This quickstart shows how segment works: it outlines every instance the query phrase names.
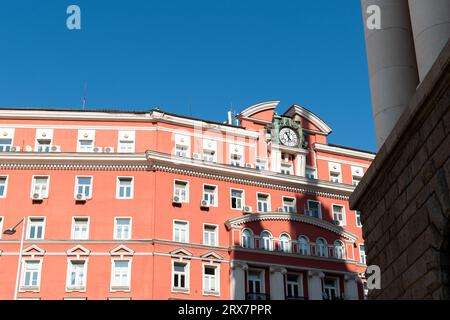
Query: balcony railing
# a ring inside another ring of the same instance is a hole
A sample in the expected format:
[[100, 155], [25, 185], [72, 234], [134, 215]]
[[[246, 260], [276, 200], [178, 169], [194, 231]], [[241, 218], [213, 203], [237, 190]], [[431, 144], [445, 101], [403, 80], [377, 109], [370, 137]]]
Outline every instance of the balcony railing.
[[270, 300], [270, 296], [269, 294], [261, 293], [247, 293], [246, 298], [246, 300], [258, 301], [259, 300]]
[[263, 238], [259, 236], [252, 236], [247, 243], [247, 246], [244, 246], [242, 241], [241, 246], [247, 248], [263, 250], [275, 252], [282, 252], [295, 254], [305, 256], [312, 256], [345, 260], [347, 258], [345, 250], [343, 246], [325, 245], [319, 245], [316, 243], [310, 242], [306, 245], [296, 240], [281, 240], [275, 237], [269, 238]]

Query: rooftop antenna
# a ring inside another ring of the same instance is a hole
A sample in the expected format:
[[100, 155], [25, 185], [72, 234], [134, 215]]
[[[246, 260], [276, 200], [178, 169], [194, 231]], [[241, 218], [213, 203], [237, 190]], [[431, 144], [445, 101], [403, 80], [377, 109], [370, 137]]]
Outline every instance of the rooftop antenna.
[[84, 111], [86, 108], [86, 103], [87, 87], [87, 83], [85, 83], [84, 86], [84, 91], [82, 101], [82, 110]]

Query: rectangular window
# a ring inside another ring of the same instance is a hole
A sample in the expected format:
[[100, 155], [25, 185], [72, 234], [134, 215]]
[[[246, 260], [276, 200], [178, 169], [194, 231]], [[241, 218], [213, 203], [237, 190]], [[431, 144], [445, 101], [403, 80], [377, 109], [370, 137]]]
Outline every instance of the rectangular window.
[[114, 290], [114, 288], [119, 289], [117, 288], [124, 289], [129, 289], [130, 285], [131, 272], [130, 267], [130, 261], [128, 260], [113, 260], [112, 267], [112, 273], [111, 286]]
[[283, 208], [284, 212], [286, 212], [295, 213], [296, 211], [295, 198], [285, 197], [283, 197]]
[[264, 293], [263, 282], [263, 275], [261, 271], [257, 271], [249, 270], [248, 273], [248, 291], [251, 295]]
[[281, 164], [281, 174], [290, 175], [292, 174], [292, 166], [289, 164]]
[[85, 290], [86, 284], [86, 268], [87, 266], [86, 261], [82, 260], [71, 260], [68, 264], [67, 288], [71, 290]]
[[366, 264], [366, 259], [365, 246], [363, 245], [359, 245], [360, 261], [362, 264]]
[[217, 187], [215, 186], [208, 185], [204, 185], [203, 190], [203, 200], [205, 200], [208, 204], [210, 206], [216, 206], [217, 204]]
[[7, 177], [5, 176], [0, 176], [0, 198], [2, 198], [6, 197], [7, 187]]
[[316, 179], [316, 169], [314, 168], [308, 168], [307, 166], [305, 173], [306, 177], [309, 179]]
[[37, 260], [27, 260], [29, 261], [24, 261], [23, 267], [22, 280], [21, 286], [25, 288], [38, 288], [40, 285], [41, 262]]
[[266, 161], [259, 159], [256, 160], [255, 168], [259, 170], [265, 170], [266, 168]]
[[174, 189], [174, 196], [176, 196], [178, 197], [180, 202], [187, 203], [189, 202], [189, 186], [188, 182], [175, 180]]
[[353, 186], [357, 186], [361, 180], [361, 177], [357, 176], [353, 176], [352, 179], [352, 184]]
[[270, 202], [269, 195], [265, 194], [262, 194], [258, 193], [257, 196], [257, 204], [258, 212], [269, 212], [270, 210]]
[[189, 241], [188, 238], [188, 222], [182, 221], [174, 221], [173, 224], [173, 240], [177, 242], [182, 242], [186, 243]]
[[50, 152], [51, 140], [52, 139], [37, 139], [36, 142], [36, 151], [39, 152]]
[[115, 228], [114, 239], [117, 240], [127, 240], [131, 239], [131, 218], [115, 218]]
[[324, 300], [334, 300], [338, 298], [339, 296], [337, 285], [337, 280], [333, 278], [325, 278], [324, 281]]
[[330, 172], [330, 181], [336, 183], [340, 183], [340, 173], [334, 172]]
[[48, 198], [49, 186], [49, 177], [47, 176], [35, 176], [33, 177], [32, 190], [32, 198], [35, 199], [44, 198]]
[[361, 211], [355, 211], [356, 225], [358, 227], [362, 227], [360, 212]]
[[213, 225], [204, 225], [203, 238], [203, 244], [205, 245], [212, 246], [216, 246], [218, 242], [218, 230], [217, 226]]
[[118, 177], [117, 184], [117, 193], [116, 198], [121, 199], [132, 199], [133, 197], [133, 185], [134, 181], [133, 177]]
[[188, 157], [188, 150], [189, 150], [188, 146], [182, 145], [176, 145], [176, 147], [175, 154], [180, 157]]
[[72, 239], [75, 240], [88, 240], [89, 238], [89, 218], [85, 217], [75, 217], [74, 219], [73, 217], [72, 234]]
[[215, 151], [209, 150], [204, 150], [203, 153], [203, 160], [209, 162], [213, 162], [217, 161], [214, 159], [216, 158], [215, 155]]
[[313, 217], [317, 218], [321, 218], [321, 203], [317, 201], [309, 200], [308, 199], [307, 204], [308, 207], [305, 213], [306, 214]]
[[119, 140], [118, 148], [118, 152], [121, 153], [133, 153], [135, 149], [135, 146], [134, 141], [131, 141]]
[[76, 180], [75, 195], [80, 194], [81, 194], [87, 198], [91, 198], [92, 196], [92, 177], [84, 177], [78, 176], [80, 177], [76, 177]]
[[12, 139], [0, 139], [0, 152], [7, 152], [11, 151], [12, 143]]
[[243, 196], [243, 191], [241, 190], [231, 189], [231, 208], [234, 209], [242, 210], [244, 205]]
[[186, 263], [178, 262], [174, 262], [173, 265], [173, 289], [176, 290], [188, 290], [189, 287], [188, 282], [188, 267]]
[[93, 150], [94, 142], [93, 140], [83, 139], [81, 140], [79, 140], [79, 146], [78, 151], [81, 152], [92, 152]]
[[286, 299], [297, 299], [302, 297], [302, 290], [301, 285], [300, 276], [295, 274], [287, 274], [286, 279], [287, 295]]
[[45, 223], [45, 218], [41, 217], [30, 217], [28, 223], [28, 236], [27, 238], [31, 240], [40, 240], [44, 239]]
[[344, 206], [340, 205], [334, 205], [332, 206], [333, 210], [333, 220], [335, 224], [341, 226], [345, 225], [345, 211]]
[[216, 294], [219, 292], [218, 279], [219, 279], [218, 274], [218, 269], [216, 266], [204, 265], [203, 274], [203, 293], [206, 294]]
[[230, 164], [233, 166], [241, 167], [243, 166], [242, 155], [238, 154], [236, 154], [232, 153], [230, 156]]

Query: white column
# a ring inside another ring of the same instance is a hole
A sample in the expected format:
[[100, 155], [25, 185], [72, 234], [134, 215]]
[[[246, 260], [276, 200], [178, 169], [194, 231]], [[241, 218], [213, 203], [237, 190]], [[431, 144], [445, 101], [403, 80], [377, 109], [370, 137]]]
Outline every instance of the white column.
[[297, 154], [296, 157], [295, 161], [296, 167], [296, 175], [299, 176], [305, 177], [306, 173], [306, 155], [304, 154]]
[[278, 267], [270, 267], [270, 299], [273, 300], [285, 300], [285, 284], [284, 280], [286, 272], [288, 271], [284, 268]]
[[276, 146], [272, 145], [271, 148], [271, 171], [278, 173], [280, 172], [281, 168], [281, 151]]
[[439, 54], [446, 44], [450, 36], [450, 0], [409, 0], [409, 5], [414, 42], [420, 81], [424, 79]]
[[231, 273], [230, 271], [230, 296], [232, 300], [245, 300], [246, 290], [245, 272], [248, 268], [248, 265], [244, 263], [232, 261], [230, 264]]
[[[380, 148], [403, 112], [408, 107], [410, 99], [414, 93], [419, 82], [413, 40], [407, 0], [362, 0], [367, 59], [368, 63], [373, 115], [375, 124], [377, 145]], [[367, 23], [368, 15], [367, 8], [371, 5], [376, 5], [380, 7], [381, 13], [381, 29], [368, 30]]]
[[358, 287], [357, 283], [358, 277], [356, 274], [351, 273], [344, 275], [344, 289], [345, 299], [350, 300], [358, 300], [359, 296], [358, 291]]
[[308, 271], [308, 292], [309, 300], [323, 300], [322, 280], [325, 276], [323, 272], [317, 271]]

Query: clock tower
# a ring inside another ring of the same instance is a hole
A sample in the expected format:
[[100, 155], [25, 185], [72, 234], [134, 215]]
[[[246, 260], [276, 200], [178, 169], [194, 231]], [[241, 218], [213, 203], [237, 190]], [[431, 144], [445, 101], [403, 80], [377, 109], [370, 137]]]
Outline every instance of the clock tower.
[[273, 117], [272, 122], [266, 128], [270, 137], [269, 141], [271, 165], [271, 170], [277, 172], [299, 176], [305, 176], [306, 161], [306, 157], [308, 153], [306, 149], [305, 138], [303, 130], [300, 121], [294, 120], [292, 118], [275, 114]]

